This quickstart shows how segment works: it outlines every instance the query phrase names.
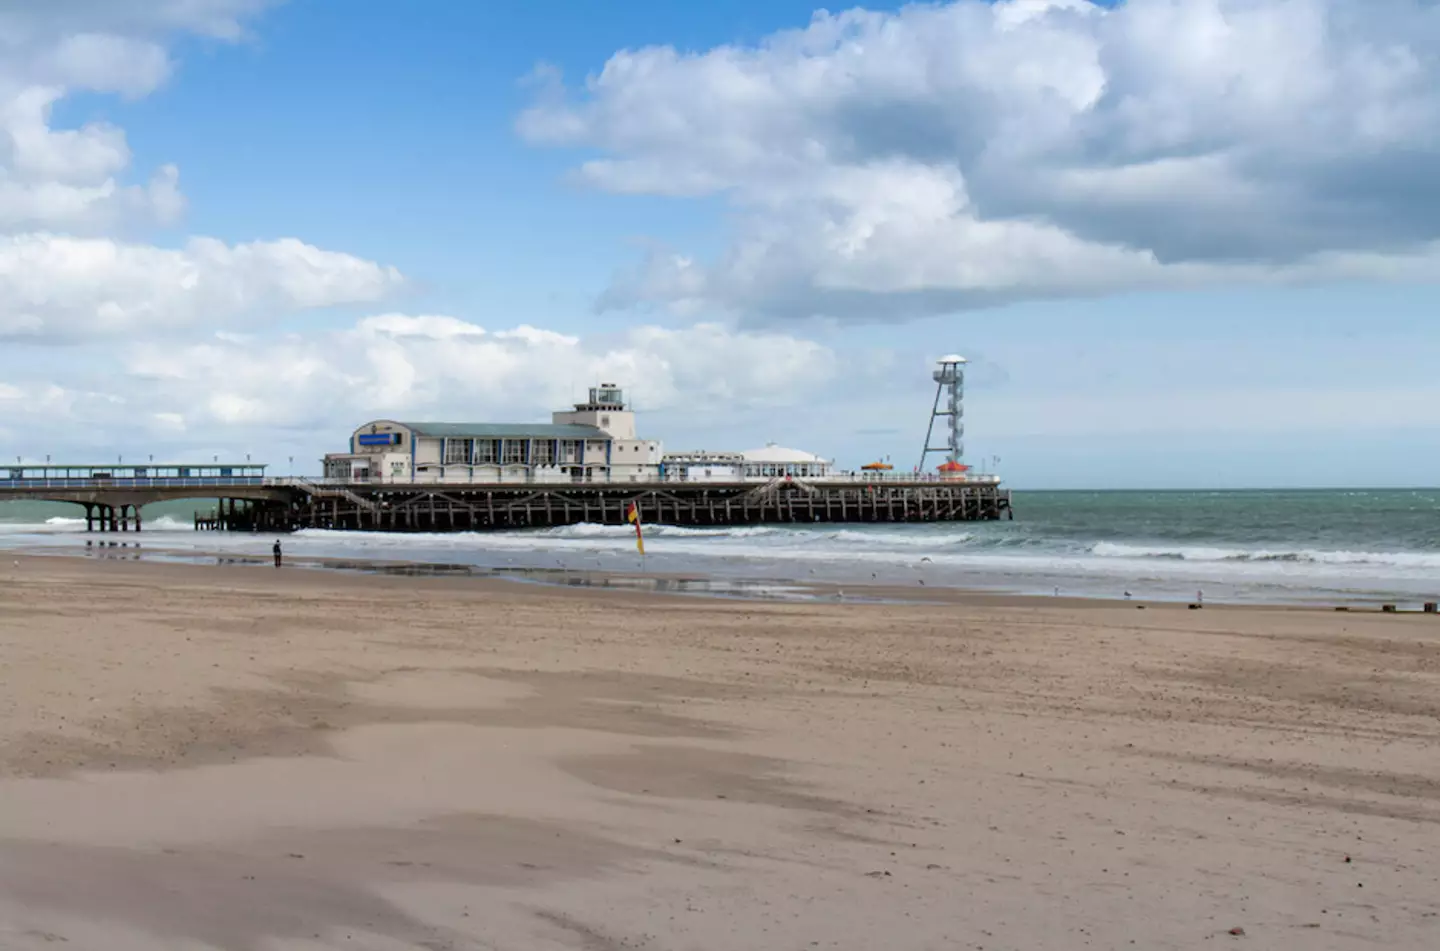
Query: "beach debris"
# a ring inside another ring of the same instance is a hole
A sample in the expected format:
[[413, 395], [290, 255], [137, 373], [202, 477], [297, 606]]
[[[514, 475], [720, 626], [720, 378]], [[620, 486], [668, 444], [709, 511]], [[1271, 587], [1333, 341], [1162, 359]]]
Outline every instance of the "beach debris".
[[1229, 929], [1227, 933], [1232, 936], [1241, 937], [1246, 935], [1245, 928], [1237, 926]]
[[867, 877], [878, 878], [891, 877], [891, 873], [889, 871], [876, 870], [865, 873]]
[[1350, 855], [1346, 855], [1343, 860], [1345, 864], [1352, 864], [1352, 858]]

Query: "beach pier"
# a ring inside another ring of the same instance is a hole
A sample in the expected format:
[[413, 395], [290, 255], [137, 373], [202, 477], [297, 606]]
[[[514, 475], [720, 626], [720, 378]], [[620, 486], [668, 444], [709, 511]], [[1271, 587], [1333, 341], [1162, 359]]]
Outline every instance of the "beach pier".
[[139, 532], [143, 529], [142, 506], [169, 501], [218, 499], [218, 513], [212, 518], [196, 517], [196, 526], [229, 530], [257, 530], [289, 526], [289, 513], [303, 494], [284, 481], [266, 478], [264, 464], [147, 464], [139, 465], [17, 465], [0, 468], [0, 501], [23, 500], [72, 503], [83, 508], [87, 533]]
[[629, 505], [636, 504], [645, 522], [694, 527], [775, 524], [976, 522], [1014, 518], [1010, 494], [993, 476], [955, 478], [893, 473], [866, 475], [825, 471], [814, 477], [691, 479], [669, 475], [648, 479], [579, 478], [571, 480], [517, 478], [493, 482], [424, 480], [268, 478], [260, 465], [202, 467], [138, 467], [130, 471], [62, 466], [0, 469], [0, 498], [76, 503], [84, 509], [87, 532], [141, 532], [141, 506], [166, 501], [215, 500], [213, 509], [195, 511], [192, 527], [198, 531], [281, 532], [310, 529], [392, 532], [497, 531], [590, 523], [623, 526]]
[[966, 522], [1013, 518], [1009, 492], [997, 484], [926, 481], [805, 481], [785, 479], [764, 483], [601, 483], [488, 485], [466, 484], [354, 484], [306, 494], [294, 511], [295, 527], [392, 532], [488, 531], [556, 527], [581, 523], [624, 525], [629, 504], [637, 505], [645, 522], [690, 527], [772, 524]]

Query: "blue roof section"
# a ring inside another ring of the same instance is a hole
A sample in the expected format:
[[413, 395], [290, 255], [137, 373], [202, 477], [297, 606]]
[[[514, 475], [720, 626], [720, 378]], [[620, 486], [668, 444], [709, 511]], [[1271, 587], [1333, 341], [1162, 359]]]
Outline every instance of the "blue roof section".
[[399, 422], [418, 436], [445, 438], [499, 438], [520, 439], [527, 438], [550, 439], [611, 439], [610, 435], [595, 427], [575, 424], [547, 424], [541, 423], [519, 424], [420, 422]]

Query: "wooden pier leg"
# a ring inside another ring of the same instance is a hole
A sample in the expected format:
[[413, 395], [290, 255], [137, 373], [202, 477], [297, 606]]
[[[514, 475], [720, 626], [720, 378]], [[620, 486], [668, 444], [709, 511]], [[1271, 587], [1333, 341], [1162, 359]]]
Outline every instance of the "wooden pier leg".
[[84, 503], [86, 522], [86, 529], [87, 533], [94, 533], [94, 505], [91, 503]]

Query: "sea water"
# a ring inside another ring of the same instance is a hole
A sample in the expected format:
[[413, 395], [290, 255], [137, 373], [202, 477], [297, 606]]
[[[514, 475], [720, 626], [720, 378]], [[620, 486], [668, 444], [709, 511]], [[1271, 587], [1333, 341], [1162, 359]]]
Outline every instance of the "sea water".
[[[460, 565], [483, 568], [683, 574], [720, 579], [955, 587], [1035, 594], [1167, 600], [1194, 599], [1202, 590], [1207, 601], [1291, 603], [1416, 602], [1440, 597], [1440, 490], [1278, 490], [1272, 491], [1016, 492], [1014, 521], [984, 523], [757, 526], [694, 529], [648, 524], [644, 560], [636, 553], [632, 527], [583, 524], [561, 528], [493, 533], [409, 534], [304, 531], [283, 539], [292, 557]], [[75, 506], [0, 502], [0, 547], [61, 551], [84, 547], [86, 540], [138, 542], [145, 552], [267, 555], [273, 537], [191, 531], [192, 506], [170, 503], [147, 507], [143, 534], [86, 535]]]

